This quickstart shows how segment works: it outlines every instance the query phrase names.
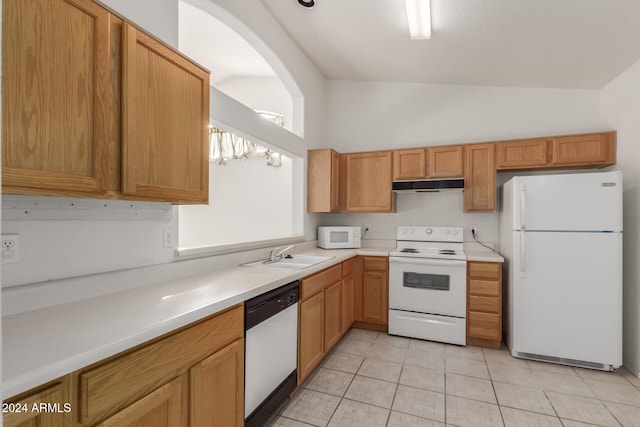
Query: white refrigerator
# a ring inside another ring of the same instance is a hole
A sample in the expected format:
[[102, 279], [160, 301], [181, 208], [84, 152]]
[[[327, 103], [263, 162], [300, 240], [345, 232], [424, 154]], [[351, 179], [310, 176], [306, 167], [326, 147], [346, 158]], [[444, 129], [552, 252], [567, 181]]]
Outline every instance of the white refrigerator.
[[620, 171], [607, 172], [515, 177], [502, 186], [500, 212], [500, 250], [505, 259], [503, 296], [505, 340], [512, 356], [605, 370], [617, 369], [622, 363], [622, 175]]

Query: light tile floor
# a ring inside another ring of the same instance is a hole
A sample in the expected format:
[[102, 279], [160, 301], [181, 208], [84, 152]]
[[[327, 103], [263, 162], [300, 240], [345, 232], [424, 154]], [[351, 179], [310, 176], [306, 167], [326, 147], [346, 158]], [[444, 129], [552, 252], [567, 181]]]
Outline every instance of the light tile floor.
[[271, 425], [294, 427], [317, 426], [373, 427], [378, 426], [398, 427], [421, 426], [558, 426], [563, 427], [614, 426], [640, 427], [640, 380], [622, 368], [614, 373], [604, 372], [512, 358], [506, 349], [496, 350], [473, 347], [462, 347], [392, 336], [383, 333], [351, 329], [322, 364], [299, 389]]

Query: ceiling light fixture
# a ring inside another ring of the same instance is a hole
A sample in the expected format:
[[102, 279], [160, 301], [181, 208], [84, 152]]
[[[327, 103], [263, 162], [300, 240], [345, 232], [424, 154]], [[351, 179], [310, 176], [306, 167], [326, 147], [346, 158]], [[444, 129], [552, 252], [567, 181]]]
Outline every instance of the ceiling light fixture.
[[404, 0], [406, 9], [410, 35], [411, 39], [430, 39], [431, 35], [431, 23], [430, 0]]
[[311, 8], [315, 6], [315, 0], [298, 0], [298, 3], [303, 6], [309, 8]]

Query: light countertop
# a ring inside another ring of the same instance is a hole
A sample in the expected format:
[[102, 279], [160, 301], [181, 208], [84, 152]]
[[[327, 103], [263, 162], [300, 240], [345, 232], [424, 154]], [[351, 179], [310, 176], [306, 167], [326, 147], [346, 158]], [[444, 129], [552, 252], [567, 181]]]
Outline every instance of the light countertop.
[[172, 331], [263, 293], [358, 255], [386, 256], [391, 248], [364, 248], [360, 249], [334, 250], [311, 249], [303, 251], [305, 255], [322, 255], [335, 257], [330, 260], [299, 270], [234, 266], [207, 273], [174, 279], [145, 286], [3, 316], [2, 322], [3, 336], [3, 399], [7, 398], [45, 383]]
[[481, 244], [474, 242], [464, 242], [464, 251], [467, 261], [493, 262], [504, 263], [504, 258], [498, 253], [493, 251], [493, 250], [483, 246]]
[[[356, 249], [330, 250], [308, 248], [297, 254], [332, 256], [330, 260], [299, 270], [234, 266], [209, 272], [174, 278], [143, 286], [6, 315], [2, 317], [3, 340], [2, 368], [3, 372], [3, 399], [23, 392], [194, 322], [258, 295], [336, 264], [357, 255], [387, 256], [393, 247], [370, 247]], [[468, 261], [504, 262], [501, 256], [485, 248], [464, 245]]]

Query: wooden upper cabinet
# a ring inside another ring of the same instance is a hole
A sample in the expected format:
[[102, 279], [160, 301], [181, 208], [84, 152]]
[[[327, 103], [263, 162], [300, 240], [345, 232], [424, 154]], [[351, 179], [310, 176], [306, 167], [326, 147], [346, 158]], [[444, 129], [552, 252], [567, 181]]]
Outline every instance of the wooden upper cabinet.
[[412, 149], [395, 150], [393, 153], [393, 180], [399, 180], [419, 179], [428, 178], [439, 178], [462, 177], [464, 173], [463, 166], [463, 145], [447, 146]]
[[496, 191], [495, 143], [484, 143], [482, 144], [470, 144], [465, 146], [465, 175], [464, 212], [490, 212], [495, 211]]
[[600, 167], [616, 164], [616, 132], [597, 133], [519, 140], [496, 142], [496, 166], [498, 170], [551, 169], [563, 168]]
[[393, 180], [399, 180], [418, 179], [426, 177], [426, 151], [423, 147], [416, 149], [411, 149], [395, 150], [393, 153]]
[[307, 163], [307, 212], [335, 212], [339, 211], [340, 178], [340, 155], [333, 150], [329, 149], [308, 150]]
[[428, 156], [427, 171], [427, 176], [430, 178], [444, 178], [463, 177], [464, 173], [463, 165], [464, 159], [464, 146], [460, 145], [453, 146], [431, 147], [427, 149]]
[[208, 72], [90, 0], [9, 0], [3, 3], [2, 40], [2, 185], [4, 193], [57, 196], [151, 200], [185, 203], [208, 202], [208, 163], [209, 77]]
[[111, 171], [105, 162], [119, 141], [110, 131], [111, 112], [118, 107], [111, 93], [114, 61], [110, 54], [110, 14], [94, 2], [87, 0], [50, 0], [30, 1], [8, 0], [3, 2], [2, 37], [2, 178], [3, 192], [28, 194], [32, 192], [47, 194], [51, 190], [99, 193], [110, 189], [108, 175]]
[[124, 23], [123, 57], [123, 193], [169, 200], [189, 202], [206, 202], [208, 198], [208, 169], [209, 73], [131, 25]]
[[552, 150], [551, 164], [556, 167], [604, 166], [616, 164], [616, 132], [607, 132], [605, 133], [598, 133], [556, 137], [551, 140]]
[[379, 151], [375, 152], [351, 153], [346, 155], [346, 207], [348, 212], [393, 212], [395, 208], [395, 196], [391, 189], [392, 183], [393, 155], [392, 151]]
[[498, 142], [496, 145], [496, 166], [498, 170], [510, 170], [521, 169], [542, 168], [548, 165], [548, 152], [549, 138], [537, 138], [523, 140]]

